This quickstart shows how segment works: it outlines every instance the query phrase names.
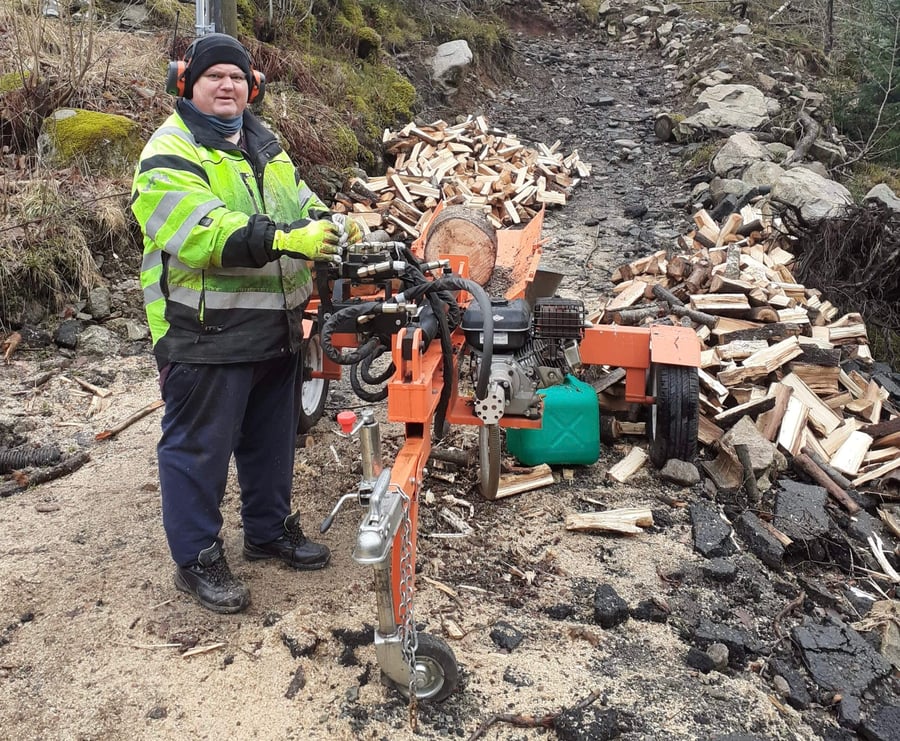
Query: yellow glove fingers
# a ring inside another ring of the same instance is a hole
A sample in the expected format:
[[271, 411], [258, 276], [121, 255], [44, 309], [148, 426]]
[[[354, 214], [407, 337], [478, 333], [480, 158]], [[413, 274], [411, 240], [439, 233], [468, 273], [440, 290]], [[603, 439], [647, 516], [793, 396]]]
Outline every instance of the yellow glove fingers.
[[347, 244], [355, 244], [363, 239], [363, 233], [361, 227], [352, 218], [348, 218], [346, 222], [345, 231], [347, 238]]
[[328, 260], [339, 251], [340, 231], [329, 220], [317, 220], [296, 228], [289, 228], [285, 230], [276, 230], [272, 245], [273, 258], [281, 254], [294, 257], [300, 257], [312, 260]]

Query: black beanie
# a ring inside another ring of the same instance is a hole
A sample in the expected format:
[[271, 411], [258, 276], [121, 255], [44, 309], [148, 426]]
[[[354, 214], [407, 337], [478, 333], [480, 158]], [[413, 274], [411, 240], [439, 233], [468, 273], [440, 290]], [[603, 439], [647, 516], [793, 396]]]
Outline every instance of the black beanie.
[[219, 64], [233, 64], [240, 68], [245, 74], [249, 84], [251, 80], [251, 62], [249, 53], [244, 46], [231, 36], [219, 33], [211, 33], [195, 40], [192, 44], [192, 52], [189, 48], [190, 56], [186, 56], [187, 68], [185, 76], [184, 97], [190, 99], [192, 95], [194, 82], [210, 67]]

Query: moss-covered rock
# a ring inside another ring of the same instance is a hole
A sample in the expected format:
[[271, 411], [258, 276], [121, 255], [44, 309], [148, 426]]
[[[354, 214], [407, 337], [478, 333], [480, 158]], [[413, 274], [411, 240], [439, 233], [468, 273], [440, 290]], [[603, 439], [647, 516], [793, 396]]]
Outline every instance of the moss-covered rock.
[[0, 75], [0, 94], [23, 88], [23, 78], [21, 72], [15, 71]]
[[87, 175], [103, 174], [112, 176], [131, 172], [137, 160], [143, 145], [139, 126], [132, 120], [123, 116], [79, 109], [64, 108], [56, 111], [44, 120], [38, 144], [42, 158], [51, 166], [63, 166], [76, 165]]

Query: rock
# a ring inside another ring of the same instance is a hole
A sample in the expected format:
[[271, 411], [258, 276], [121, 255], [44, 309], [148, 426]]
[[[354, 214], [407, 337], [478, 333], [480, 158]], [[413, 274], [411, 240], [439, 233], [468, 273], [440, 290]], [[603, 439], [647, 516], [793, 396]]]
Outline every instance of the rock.
[[886, 536], [881, 520], [871, 515], [865, 511], [860, 511], [853, 516], [849, 521], [846, 528], [848, 534], [860, 543], [868, 546], [868, 539], [876, 534], [884, 540]]
[[636, 219], [642, 218], [648, 212], [648, 208], [644, 203], [627, 204], [623, 212], [625, 217]]
[[715, 663], [708, 653], [695, 647], [690, 647], [685, 659], [687, 665], [705, 674], [709, 673], [715, 669]]
[[[876, 603], [879, 599], [874, 595], [866, 592], [852, 585], [845, 585], [843, 592], [843, 596], [860, 617], [865, 617]], [[900, 668], [900, 651], [898, 651], [898, 660], [894, 662], [896, 668]], [[882, 651], [883, 656], [885, 651]]]
[[745, 195], [751, 189], [740, 179], [715, 177], [710, 182], [710, 193], [715, 203], [719, 203], [729, 196], [734, 196], [736, 201]]
[[121, 14], [119, 18], [118, 24], [120, 28], [131, 31], [139, 29], [146, 25], [150, 16], [150, 10], [144, 5], [136, 5], [127, 5]]
[[723, 84], [710, 87], [703, 91], [698, 98], [697, 103], [705, 108], [683, 120], [678, 126], [688, 134], [696, 129], [705, 130], [716, 128], [723, 128], [741, 131], [753, 130], [759, 128], [769, 120], [766, 97], [759, 89], [749, 85], [735, 84]]
[[798, 584], [804, 591], [808, 599], [821, 607], [828, 609], [835, 609], [839, 603], [839, 597], [831, 591], [825, 583], [812, 577], [798, 576], [797, 578]]
[[781, 142], [772, 142], [764, 144], [764, 147], [771, 156], [771, 159], [776, 162], [782, 162], [794, 151], [793, 148]]
[[714, 668], [718, 671], [723, 671], [727, 668], [729, 661], [729, 651], [728, 647], [721, 643], [713, 643], [707, 648], [706, 653], [713, 664]]
[[432, 61], [432, 79], [445, 96], [452, 97], [459, 89], [474, 58], [472, 51], [464, 38], [442, 43], [437, 49]]
[[714, 558], [700, 565], [701, 571], [706, 578], [712, 581], [724, 583], [730, 583], [734, 581], [737, 573], [737, 567], [733, 562], [723, 558]]
[[748, 24], [738, 24], [732, 31], [732, 36], [748, 36], [752, 34], [752, 30]]
[[873, 712], [869, 714], [867, 718], [862, 721], [860, 731], [862, 737], [868, 741], [896, 741], [900, 735], [898, 731], [900, 727], [900, 705], [883, 705]]
[[669, 613], [658, 605], [653, 599], [641, 600], [636, 607], [630, 612], [632, 618], [641, 621], [663, 623], [668, 621]]
[[602, 584], [597, 587], [594, 596], [594, 622], [606, 629], [610, 629], [626, 621], [629, 616], [629, 609], [627, 603], [622, 599], [610, 584]]
[[754, 473], [758, 476], [769, 470], [775, 462], [775, 446], [762, 435], [750, 417], [741, 417], [733, 427], [722, 436], [721, 445], [734, 449], [734, 445], [747, 445], [747, 450]]
[[63, 108], [57, 110], [44, 120], [38, 140], [39, 157], [50, 167], [64, 167], [73, 165], [79, 168], [85, 176], [110, 175], [123, 175], [131, 172], [143, 146], [139, 124], [123, 116], [79, 109]]
[[729, 656], [728, 664], [735, 668], [739, 668], [744, 665], [748, 653], [758, 653], [759, 648], [756, 643], [746, 631], [728, 626], [712, 622], [707, 619], [702, 619], [694, 631], [692, 638], [694, 643], [705, 650], [715, 643], [722, 643], [728, 648]]
[[730, 524], [726, 522], [716, 506], [708, 502], [702, 501], [691, 504], [690, 511], [693, 534], [694, 548], [705, 557], [710, 558], [730, 555], [736, 551], [736, 546], [731, 536], [732, 530]]
[[84, 326], [84, 322], [76, 319], [66, 319], [57, 328], [53, 336], [53, 341], [60, 347], [71, 349], [76, 349], [79, 334], [83, 331]]
[[853, 201], [851, 194], [843, 185], [823, 177], [804, 167], [797, 167], [789, 170], [772, 186], [771, 197], [773, 201], [781, 201], [799, 208], [802, 216], [807, 222], [816, 222], [826, 218], [840, 216]]
[[92, 317], [97, 320], [101, 320], [110, 316], [111, 312], [111, 292], [106, 286], [100, 286], [90, 291], [88, 303], [88, 309]]
[[893, 211], [900, 211], [900, 198], [898, 198], [890, 187], [883, 183], [874, 186], [864, 197], [864, 202], [879, 201], [885, 205], [889, 209]]
[[704, 87], [712, 87], [721, 84], [729, 83], [733, 78], [733, 74], [722, 70], [715, 70], [700, 80], [697, 85]]
[[809, 151], [812, 157], [831, 168], [839, 166], [845, 163], [847, 159], [847, 153], [845, 147], [818, 138], [811, 146]]
[[765, 528], [761, 521], [753, 512], [744, 511], [735, 523], [735, 529], [743, 538], [752, 552], [764, 563], [771, 568], [776, 570], [781, 568], [784, 554], [784, 546], [770, 531]]
[[591, 94], [582, 99], [583, 105], [594, 107], [601, 107], [612, 106], [617, 102], [615, 98], [607, 95], [599, 94]]
[[771, 187], [776, 182], [785, 174], [786, 170], [779, 165], [773, 162], [763, 161], [756, 161], [751, 163], [744, 171], [742, 175], [743, 182], [750, 188], [765, 186]]
[[566, 620], [572, 618], [575, 614], [575, 609], [573, 605], [567, 604], [558, 604], [545, 608], [544, 611], [551, 619], [558, 620]]
[[891, 673], [891, 666], [859, 633], [844, 623], [837, 621], [823, 625], [807, 622], [792, 629], [792, 636], [803, 657], [804, 664], [815, 682], [823, 688], [835, 691], [857, 693], [867, 689], [877, 681]]
[[554, 725], [557, 737], [562, 741], [608, 741], [619, 737], [621, 733], [617, 710], [604, 708], [591, 704], [584, 708], [575, 707], [565, 710], [557, 716]]
[[77, 342], [77, 349], [81, 354], [88, 355], [105, 356], [118, 354], [120, 347], [120, 342], [117, 336], [112, 332], [106, 328], [98, 325], [92, 325], [84, 329], [78, 337]]
[[660, 471], [660, 477], [666, 480], [681, 486], [689, 487], [697, 484], [700, 480], [700, 475], [697, 466], [690, 462], [676, 459], [669, 459]]
[[773, 674], [783, 679], [785, 691], [781, 694], [791, 707], [801, 710], [806, 709], [812, 703], [812, 698], [807, 690], [804, 676], [793, 666], [782, 659], [773, 658], [770, 665]]
[[504, 681], [517, 687], [529, 687], [534, 685], [534, 680], [522, 673], [515, 670], [511, 667], [506, 667], [503, 676]]
[[782, 478], [778, 482], [779, 490], [776, 495], [773, 525], [793, 540], [802, 542], [815, 539], [827, 533], [831, 525], [830, 518], [826, 510], [828, 495], [823, 487], [805, 484]]
[[750, 133], [742, 132], [730, 137], [713, 159], [712, 164], [715, 173], [721, 177], [739, 177], [752, 162], [770, 160], [770, 154]]
[[112, 330], [119, 336], [129, 341], [136, 341], [145, 339], [149, 337], [149, 330], [146, 323], [137, 321], [130, 319], [119, 317], [106, 322], [104, 326]]
[[517, 648], [521, 644], [525, 637], [523, 633], [505, 621], [498, 621], [491, 630], [490, 635], [491, 640], [500, 648], [507, 651], [511, 651]]
[[[861, 719], [861, 704], [859, 698], [851, 694], [844, 694], [838, 705], [838, 722], [842, 727], [854, 730], [860, 725]], [[900, 732], [900, 726], [896, 729]]]

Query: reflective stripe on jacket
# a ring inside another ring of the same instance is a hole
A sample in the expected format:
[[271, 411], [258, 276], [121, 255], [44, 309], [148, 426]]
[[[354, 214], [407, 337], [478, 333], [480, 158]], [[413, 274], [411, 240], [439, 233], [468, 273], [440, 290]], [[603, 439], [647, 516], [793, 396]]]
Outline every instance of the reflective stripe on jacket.
[[249, 111], [244, 112], [244, 150], [218, 136], [202, 118], [179, 103], [175, 111], [157, 130], [143, 149], [133, 182], [132, 209], [145, 237], [141, 281], [155, 352], [161, 364], [169, 361], [218, 363], [260, 360], [295, 351], [299, 341], [302, 310], [311, 292], [311, 277], [306, 260], [283, 257], [271, 262], [257, 260], [259, 266], [223, 267], [223, 258], [238, 241], [243, 252], [248, 249], [244, 242], [254, 242], [260, 249], [267, 227], [327, 215], [328, 209], [297, 175], [296, 169], [272, 133]]

